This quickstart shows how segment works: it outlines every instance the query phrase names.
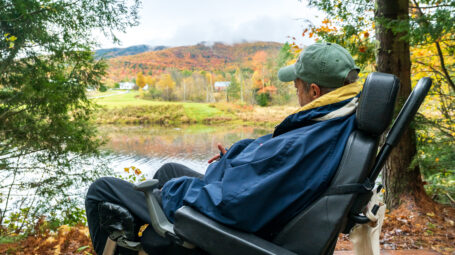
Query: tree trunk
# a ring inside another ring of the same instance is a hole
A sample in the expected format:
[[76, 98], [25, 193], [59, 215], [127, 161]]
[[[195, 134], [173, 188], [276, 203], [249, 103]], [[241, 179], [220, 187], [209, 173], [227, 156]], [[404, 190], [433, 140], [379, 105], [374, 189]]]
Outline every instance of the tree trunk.
[[[405, 39], [401, 39], [407, 32], [396, 33], [385, 24], [391, 21], [406, 22], [409, 18], [408, 14], [409, 0], [376, 0], [377, 11], [375, 11], [376, 27], [376, 34], [380, 45], [377, 52], [377, 71], [396, 75], [400, 80], [400, 90], [398, 95], [397, 110], [399, 110], [410, 93], [411, 89], [410, 68], [411, 68], [409, 44]], [[415, 129], [409, 128], [404, 133], [398, 145], [392, 152], [389, 159], [386, 163], [383, 170], [383, 182], [386, 188], [385, 199], [387, 206], [392, 209], [398, 207], [403, 196], [414, 195], [420, 195], [424, 192], [419, 167], [410, 167], [412, 161], [416, 153]]]
[[183, 81], [183, 100], [185, 103], [186, 99], [186, 83], [187, 82]]

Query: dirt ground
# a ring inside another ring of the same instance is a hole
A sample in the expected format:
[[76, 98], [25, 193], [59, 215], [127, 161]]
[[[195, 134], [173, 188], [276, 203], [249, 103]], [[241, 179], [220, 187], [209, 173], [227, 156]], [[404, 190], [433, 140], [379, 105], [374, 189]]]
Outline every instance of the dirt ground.
[[[425, 249], [437, 251], [442, 254], [455, 255], [455, 208], [419, 201], [419, 207], [416, 207], [414, 201], [408, 201], [403, 203], [398, 209], [386, 214], [381, 236], [381, 248], [389, 250]], [[87, 227], [83, 226], [69, 227], [63, 226], [55, 233], [46, 232], [37, 237], [29, 237], [17, 243], [3, 244], [0, 245], [0, 254], [41, 254], [45, 255], [68, 254], [95, 254], [92, 248]], [[336, 250], [353, 250], [347, 235], [340, 235]]]

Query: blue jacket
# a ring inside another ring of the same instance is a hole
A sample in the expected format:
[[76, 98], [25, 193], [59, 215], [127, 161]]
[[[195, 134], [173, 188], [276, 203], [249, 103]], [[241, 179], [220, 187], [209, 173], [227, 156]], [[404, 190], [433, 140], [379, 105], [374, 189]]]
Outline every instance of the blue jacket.
[[355, 112], [360, 86], [356, 82], [328, 93], [306, 105], [279, 124], [273, 133], [259, 138], [242, 140], [234, 144], [220, 160], [209, 165], [203, 180], [191, 177], [183, 177], [172, 179], [162, 187], [162, 202], [164, 211], [169, 220], [173, 221], [175, 211], [183, 205], [188, 205], [221, 223], [249, 232], [257, 232], [273, 222], [283, 224], [289, 220], [313, 201], [326, 189], [338, 166], [347, 140], [354, 127]]

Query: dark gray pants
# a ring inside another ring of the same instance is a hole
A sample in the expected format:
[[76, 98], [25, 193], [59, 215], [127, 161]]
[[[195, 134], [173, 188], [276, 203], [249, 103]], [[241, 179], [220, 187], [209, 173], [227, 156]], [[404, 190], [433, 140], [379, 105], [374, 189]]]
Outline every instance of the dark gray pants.
[[[102, 254], [108, 235], [109, 234], [100, 227], [99, 219], [98, 204], [105, 201], [119, 205], [129, 210], [136, 220], [136, 225], [140, 226], [147, 223], [151, 223], [146, 205], [144, 193], [134, 189], [132, 184], [123, 180], [111, 177], [102, 177], [95, 181], [90, 187], [87, 194], [85, 202], [86, 211], [90, 234], [95, 251], [99, 254]], [[142, 238], [149, 240], [144, 246], [144, 250], [150, 254], [187, 254], [193, 252], [172, 244], [170, 241], [157, 235], [150, 226], [144, 232]], [[203, 175], [183, 165], [175, 163], [168, 163], [159, 168], [152, 179], [159, 179], [159, 189], [168, 181], [173, 178], [184, 176], [203, 178]], [[123, 249], [124, 254], [129, 253]], [[122, 249], [117, 250], [122, 253]]]

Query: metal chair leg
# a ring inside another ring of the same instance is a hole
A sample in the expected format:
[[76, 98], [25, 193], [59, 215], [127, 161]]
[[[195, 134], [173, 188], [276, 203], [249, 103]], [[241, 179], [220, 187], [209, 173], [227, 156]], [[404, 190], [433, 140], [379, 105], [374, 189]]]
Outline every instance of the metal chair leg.
[[116, 245], [117, 245], [115, 241], [114, 241], [108, 237], [107, 240], [103, 253], [103, 255], [114, 255], [115, 249], [116, 249]]

